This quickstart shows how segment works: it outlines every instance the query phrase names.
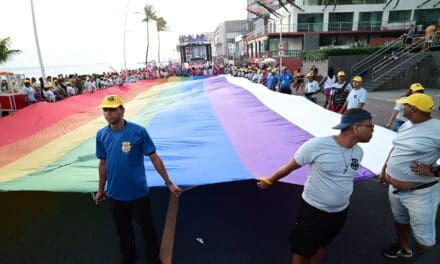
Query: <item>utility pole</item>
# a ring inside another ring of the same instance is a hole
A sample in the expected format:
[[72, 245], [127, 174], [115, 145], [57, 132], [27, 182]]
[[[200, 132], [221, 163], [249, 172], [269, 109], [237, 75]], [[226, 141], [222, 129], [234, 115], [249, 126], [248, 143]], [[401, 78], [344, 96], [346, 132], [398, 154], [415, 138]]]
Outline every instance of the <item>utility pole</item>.
[[127, 32], [126, 28], [127, 24], [128, 10], [130, 0], [127, 0], [126, 10], [125, 17], [124, 27], [123, 38], [123, 48], [124, 66], [125, 72], [127, 73], [126, 53], [126, 32]]
[[[280, 18], [280, 45], [282, 45], [282, 18]], [[280, 63], [280, 72], [281, 74], [282, 65], [282, 61], [284, 50], [283, 48], [283, 52], [280, 53], [279, 51]]]
[[33, 0], [30, 1], [31, 5], [31, 9], [33, 25], [35, 39], [37, 51], [39, 61], [40, 66], [41, 74], [44, 81], [46, 79], [44, 67], [40, 49], [38, 37], [36, 22], [35, 17], [34, 11]]

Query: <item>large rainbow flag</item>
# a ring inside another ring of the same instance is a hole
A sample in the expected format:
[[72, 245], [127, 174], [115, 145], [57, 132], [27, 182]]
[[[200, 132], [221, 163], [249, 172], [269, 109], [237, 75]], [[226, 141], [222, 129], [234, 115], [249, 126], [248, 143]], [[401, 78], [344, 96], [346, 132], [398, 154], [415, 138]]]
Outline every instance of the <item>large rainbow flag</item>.
[[[124, 97], [126, 110], [125, 118], [145, 126], [153, 139], [173, 181], [182, 186], [190, 186], [256, 178], [269, 175], [277, 168], [290, 159], [301, 144], [313, 137], [337, 134], [330, 128], [339, 122], [340, 115], [326, 110], [300, 96], [286, 95], [270, 91], [261, 85], [252, 83], [245, 79], [226, 76], [195, 79], [170, 78], [166, 81], [142, 81], [122, 87], [114, 87], [93, 93], [71, 97], [56, 103], [40, 103], [29, 106], [10, 116], [0, 119], [0, 191], [25, 190], [72, 192], [96, 192], [98, 179], [98, 161], [95, 155], [95, 134], [106, 123], [98, 106], [103, 96], [110, 94], [118, 94]], [[389, 150], [394, 132], [380, 127], [375, 129], [372, 142], [361, 145], [365, 154], [357, 179], [368, 178], [379, 172]], [[146, 156], [146, 173], [149, 186], [163, 186], [163, 182]], [[304, 167], [286, 177], [282, 181], [303, 185], [306, 179], [308, 168]]]

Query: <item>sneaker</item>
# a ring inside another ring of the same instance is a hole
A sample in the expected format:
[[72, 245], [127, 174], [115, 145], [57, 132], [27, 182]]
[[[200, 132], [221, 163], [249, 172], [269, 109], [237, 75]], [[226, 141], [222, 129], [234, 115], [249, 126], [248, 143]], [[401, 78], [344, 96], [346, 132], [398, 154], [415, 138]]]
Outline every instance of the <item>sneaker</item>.
[[398, 244], [394, 244], [388, 248], [383, 252], [384, 256], [388, 257], [389, 258], [395, 259], [400, 257], [401, 258], [411, 258], [413, 255], [412, 251], [410, 250], [411, 249], [407, 250], [403, 248]]

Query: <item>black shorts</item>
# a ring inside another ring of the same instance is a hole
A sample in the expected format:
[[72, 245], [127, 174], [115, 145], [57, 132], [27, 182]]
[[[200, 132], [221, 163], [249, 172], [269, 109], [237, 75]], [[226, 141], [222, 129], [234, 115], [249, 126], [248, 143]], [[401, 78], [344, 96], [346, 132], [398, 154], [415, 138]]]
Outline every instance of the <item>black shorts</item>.
[[348, 207], [341, 212], [333, 213], [329, 213], [316, 208], [310, 205], [301, 198], [297, 220], [293, 228], [290, 238], [290, 244], [292, 252], [302, 256], [310, 258], [315, 254], [320, 247], [324, 247], [332, 241], [341, 230], [345, 222], [348, 211]]

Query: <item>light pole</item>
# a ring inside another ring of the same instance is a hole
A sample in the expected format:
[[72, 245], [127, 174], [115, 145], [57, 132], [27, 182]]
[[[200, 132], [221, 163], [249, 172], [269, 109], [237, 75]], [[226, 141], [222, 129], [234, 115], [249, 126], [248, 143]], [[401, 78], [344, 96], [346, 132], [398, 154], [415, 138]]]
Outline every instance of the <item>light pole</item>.
[[127, 73], [126, 55], [126, 28], [127, 24], [128, 10], [130, 0], [127, 0], [126, 10], [125, 17], [124, 27], [123, 38], [123, 48], [124, 66], [125, 72]]
[[31, 5], [31, 9], [33, 25], [35, 39], [37, 51], [39, 61], [40, 66], [41, 74], [44, 81], [46, 77], [44, 67], [41, 54], [39, 43], [37, 30], [35, 16], [34, 11], [33, 0], [30, 1]]
[[[280, 45], [282, 45], [282, 18], [280, 18]], [[283, 58], [282, 54], [283, 52], [280, 53], [279, 51], [280, 63], [280, 72], [281, 74], [282, 64], [282, 56]]]

